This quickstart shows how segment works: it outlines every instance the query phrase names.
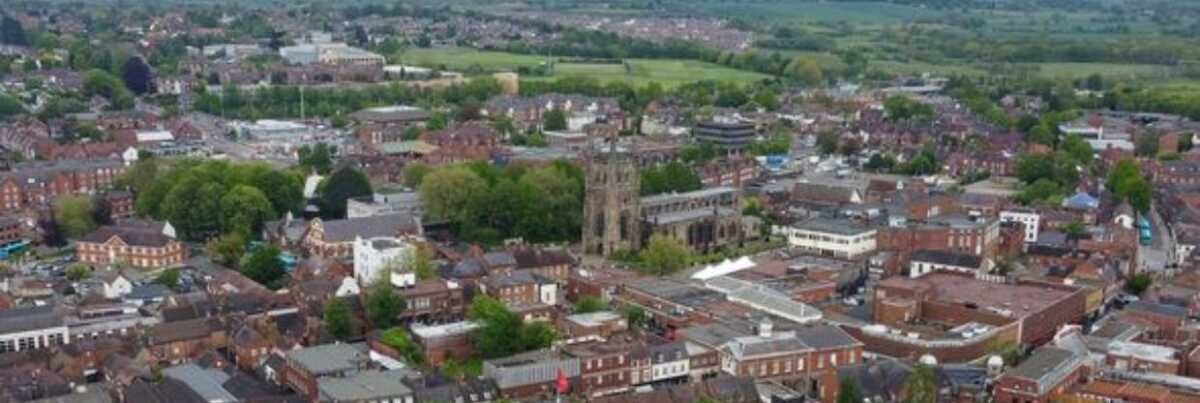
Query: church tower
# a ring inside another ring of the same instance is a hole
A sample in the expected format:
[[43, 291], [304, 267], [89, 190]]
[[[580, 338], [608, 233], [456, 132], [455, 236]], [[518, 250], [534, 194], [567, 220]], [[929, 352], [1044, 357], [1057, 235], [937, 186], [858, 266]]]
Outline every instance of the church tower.
[[607, 150], [594, 150], [591, 144], [586, 150], [586, 170], [582, 241], [585, 253], [607, 256], [618, 249], [636, 250], [641, 248], [640, 192], [640, 175], [636, 158], [636, 150], [620, 150], [617, 146], [617, 138], [613, 136], [598, 141], [607, 146]]

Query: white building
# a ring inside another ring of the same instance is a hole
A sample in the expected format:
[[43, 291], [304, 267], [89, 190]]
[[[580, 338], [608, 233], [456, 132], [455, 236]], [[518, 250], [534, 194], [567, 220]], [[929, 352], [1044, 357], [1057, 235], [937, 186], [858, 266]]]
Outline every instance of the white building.
[[1024, 239], [1026, 243], [1036, 242], [1040, 229], [1040, 214], [1032, 210], [1005, 210], [1000, 212], [999, 218], [1001, 222], [1017, 222], [1024, 225]]
[[125, 276], [114, 270], [108, 270], [95, 275], [102, 283], [102, 294], [106, 299], [113, 300], [122, 298], [132, 292], [133, 285]]
[[817, 218], [784, 226], [775, 226], [773, 233], [785, 236], [791, 246], [823, 256], [828, 256], [846, 259], [852, 259], [875, 251], [877, 246], [877, 230], [865, 227], [848, 220], [834, 220], [822, 218]]
[[69, 343], [68, 329], [62, 317], [55, 310], [53, 306], [44, 306], [22, 307], [0, 311], [0, 353], [45, 348]]
[[387, 61], [384, 57], [378, 54], [361, 49], [349, 46], [343, 43], [330, 43], [326, 44], [302, 44], [294, 46], [283, 47], [279, 49], [279, 53], [289, 64], [304, 65], [317, 63], [337, 65], [375, 65], [382, 66]]
[[402, 265], [407, 257], [416, 252], [415, 247], [410, 243], [400, 239], [391, 237], [382, 237], [366, 238], [356, 237], [354, 244], [354, 268], [355, 278], [360, 285], [367, 285], [378, 279], [386, 277], [396, 287], [406, 287], [414, 285], [416, 281], [415, 274], [411, 271], [394, 271], [402, 268]]
[[909, 277], [914, 278], [933, 272], [956, 272], [974, 275], [981, 273], [987, 274], [991, 269], [991, 261], [976, 255], [935, 250], [920, 250], [915, 252], [910, 256], [909, 269]]

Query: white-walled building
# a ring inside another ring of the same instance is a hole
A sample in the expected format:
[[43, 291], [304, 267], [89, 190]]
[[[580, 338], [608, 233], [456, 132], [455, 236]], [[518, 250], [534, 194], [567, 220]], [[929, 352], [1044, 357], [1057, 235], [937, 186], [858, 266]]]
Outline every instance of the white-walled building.
[[412, 286], [416, 282], [415, 273], [408, 271], [394, 271], [390, 273], [388, 271], [394, 269], [400, 269], [406, 258], [411, 254], [416, 253], [415, 246], [404, 240], [392, 237], [382, 237], [366, 238], [356, 237], [354, 244], [354, 270], [355, 278], [360, 285], [368, 285], [374, 281], [387, 275], [391, 283], [398, 287]]
[[1000, 212], [1000, 222], [1017, 222], [1024, 225], [1024, 239], [1026, 243], [1036, 242], [1040, 229], [1040, 215], [1037, 211], [1031, 210], [1005, 210]]
[[45, 348], [69, 343], [68, 328], [64, 321], [63, 317], [56, 312], [53, 306], [45, 306], [22, 307], [5, 310], [0, 310], [0, 353]]
[[933, 272], [956, 272], [974, 275], [978, 273], [988, 273], [991, 269], [990, 261], [980, 256], [937, 250], [919, 250], [912, 253], [909, 263], [909, 277], [914, 278]]
[[852, 259], [875, 251], [877, 246], [877, 230], [859, 225], [849, 220], [837, 220], [821, 218], [817, 218], [782, 226], [776, 226], [774, 230], [776, 234], [785, 236], [791, 246], [822, 256], [828, 256], [846, 259]]

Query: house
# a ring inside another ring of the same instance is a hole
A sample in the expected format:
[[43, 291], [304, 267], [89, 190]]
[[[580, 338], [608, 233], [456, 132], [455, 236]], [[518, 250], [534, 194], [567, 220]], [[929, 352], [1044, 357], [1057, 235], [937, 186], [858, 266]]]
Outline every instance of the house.
[[366, 239], [357, 236], [354, 241], [354, 276], [360, 285], [365, 286], [379, 280], [387, 281], [397, 287], [405, 287], [414, 285], [416, 281], [416, 275], [410, 270], [404, 270], [405, 260], [417, 253], [414, 245], [407, 239], [403, 239], [392, 237], [382, 236]]
[[21, 351], [51, 347], [69, 343], [68, 328], [64, 321], [64, 317], [51, 305], [23, 307], [0, 310], [0, 353]]
[[440, 279], [428, 279], [419, 281], [411, 286], [397, 289], [396, 293], [402, 297], [407, 303], [406, 309], [400, 314], [400, 319], [425, 323], [450, 321], [462, 319], [466, 308], [466, 301], [463, 288], [457, 281]]
[[628, 342], [615, 340], [606, 342], [598, 341], [574, 344], [563, 347], [563, 354], [578, 359], [580, 363], [580, 374], [573, 393], [589, 397], [596, 397], [626, 392], [632, 388], [635, 370], [631, 370], [631, 363], [636, 360], [630, 355], [635, 346]]
[[465, 360], [470, 358], [475, 352], [471, 337], [480, 326], [476, 322], [464, 321], [433, 325], [424, 325], [414, 324], [410, 329], [413, 336], [413, 341], [421, 346], [425, 360], [432, 365], [440, 365], [449, 360]]
[[999, 217], [1001, 222], [1013, 222], [1022, 224], [1024, 232], [1024, 240], [1028, 243], [1036, 242], [1040, 228], [1040, 215], [1037, 211], [1029, 209], [1011, 209], [1001, 211]]
[[549, 398], [555, 395], [555, 384], [560, 374], [567, 379], [569, 385], [578, 385], [581, 369], [580, 358], [566, 357], [548, 350], [538, 350], [483, 362], [483, 375], [494, 380], [503, 399], [514, 399]]
[[833, 387], [836, 370], [840, 365], [851, 365], [862, 361], [863, 344], [859, 342], [837, 327], [826, 325], [804, 327], [791, 331], [774, 332], [772, 323], [766, 321], [758, 325], [758, 333], [752, 336], [737, 337], [723, 344], [720, 349], [721, 371], [732, 375], [754, 377], [761, 379], [787, 380], [814, 379], [813, 389], [822, 401], [837, 393]]
[[913, 253], [910, 257], [909, 276], [915, 278], [936, 271], [945, 271], [965, 273], [970, 275], [981, 274], [987, 274], [991, 268], [991, 261], [982, 257], [970, 254], [936, 250], [920, 250]]
[[127, 295], [132, 291], [133, 285], [120, 271], [112, 269], [107, 269], [92, 273], [93, 277], [101, 281], [102, 285], [101, 294], [107, 299], [112, 300], [119, 299]]
[[162, 323], [154, 326], [146, 330], [144, 337], [144, 344], [152, 356], [161, 361], [177, 363], [193, 359], [213, 349], [226, 347], [227, 343], [225, 330], [217, 320], [212, 318], [200, 318], [185, 321]]
[[830, 256], [845, 259], [854, 259], [875, 251], [877, 230], [860, 225], [848, 220], [840, 219], [816, 218], [797, 222], [787, 226], [776, 226], [772, 232], [786, 237], [790, 245], [807, 252], [822, 256]]
[[315, 401], [321, 401], [321, 392], [320, 383], [322, 378], [329, 377], [345, 377], [367, 368], [369, 363], [367, 347], [361, 344], [339, 344], [326, 344], [292, 350], [286, 353], [286, 364], [280, 376], [280, 382], [306, 398]]
[[312, 255], [324, 257], [346, 257], [353, 256], [354, 250], [354, 243], [355, 239], [395, 238], [404, 235], [422, 235], [423, 233], [419, 220], [414, 216], [406, 214], [391, 214], [378, 216], [325, 221], [319, 218], [310, 221], [301, 243]]
[[169, 223], [145, 222], [129, 222], [101, 227], [79, 240], [77, 244], [77, 253], [80, 261], [98, 266], [123, 263], [140, 268], [151, 268], [172, 266], [180, 264], [187, 258], [187, 248], [175, 238], [174, 229]]
[[1069, 350], [1046, 346], [1034, 351], [1032, 355], [1018, 366], [1007, 371], [996, 381], [995, 392], [995, 399], [999, 402], [1017, 401], [1035, 403], [1048, 403], [1054, 401], [1054, 396], [1067, 390], [1088, 373], [1084, 363], [1084, 358]]

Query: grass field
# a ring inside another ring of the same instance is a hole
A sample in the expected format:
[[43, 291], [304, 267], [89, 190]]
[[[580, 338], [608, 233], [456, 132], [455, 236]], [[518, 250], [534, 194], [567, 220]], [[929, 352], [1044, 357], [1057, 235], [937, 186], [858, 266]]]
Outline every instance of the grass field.
[[[551, 80], [564, 77], [587, 77], [606, 82], [619, 81], [640, 85], [650, 82], [658, 82], [668, 87], [701, 80], [713, 80], [743, 82], [751, 82], [767, 78], [764, 74], [734, 69], [711, 63], [687, 60], [655, 59], [627, 59], [630, 69], [621, 64], [598, 64], [558, 63], [555, 67], [555, 75], [548, 77], [525, 77], [532, 80]], [[454, 71], [510, 71], [520, 67], [536, 67], [545, 62], [546, 57], [460, 48], [448, 49], [410, 49], [399, 57], [401, 63], [432, 67], [442, 67]]]

